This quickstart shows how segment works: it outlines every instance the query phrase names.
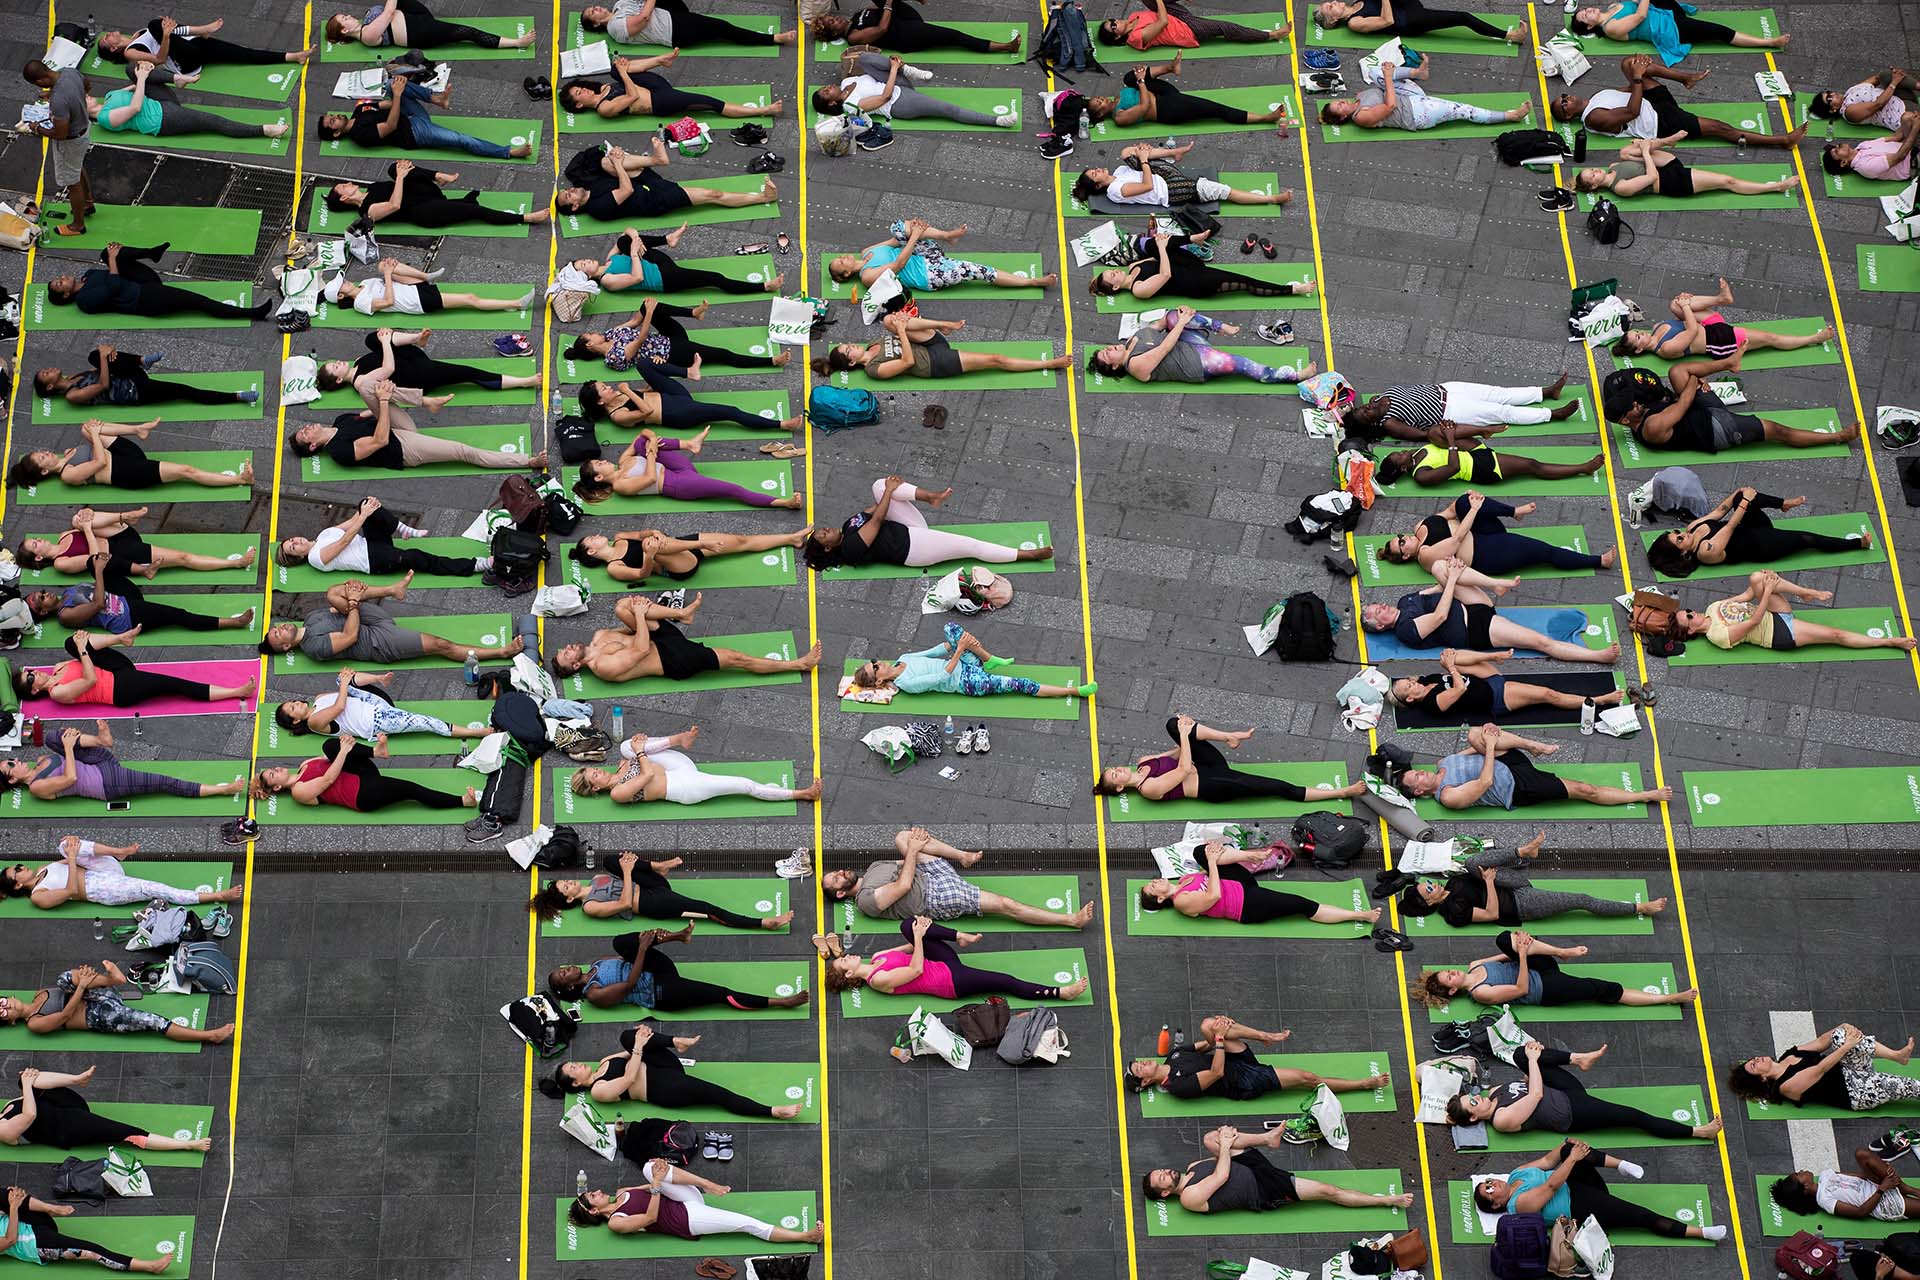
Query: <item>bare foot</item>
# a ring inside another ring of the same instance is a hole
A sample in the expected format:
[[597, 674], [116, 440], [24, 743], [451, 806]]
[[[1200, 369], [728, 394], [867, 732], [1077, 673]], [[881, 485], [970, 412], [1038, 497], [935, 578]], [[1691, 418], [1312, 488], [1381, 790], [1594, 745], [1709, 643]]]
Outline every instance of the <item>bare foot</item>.
[[777, 1105], [771, 1109], [771, 1114], [774, 1118], [782, 1120], [790, 1120], [796, 1118], [801, 1112], [801, 1105], [797, 1103]]
[[1661, 914], [1666, 908], [1669, 900], [1663, 896], [1640, 904], [1638, 914], [1645, 916], [1651, 916]]
[[795, 800], [817, 801], [821, 795], [823, 784], [823, 779], [816, 777], [808, 787], [795, 791], [793, 796]]
[[1076, 999], [1086, 992], [1088, 985], [1087, 979], [1081, 978], [1070, 984], [1059, 988], [1060, 999], [1067, 1000]]
[[978, 863], [984, 855], [984, 851], [963, 851], [954, 859], [961, 867], [970, 868]]
[[792, 359], [792, 347], [783, 345], [779, 353], [772, 358], [771, 363], [774, 367], [786, 367]]
[[1701, 1139], [1711, 1139], [1716, 1137], [1723, 1131], [1724, 1123], [1721, 1117], [1716, 1116], [1706, 1124], [1694, 1128], [1692, 1136]]
[[802, 657], [803, 669], [812, 670], [818, 666], [822, 658], [823, 652], [821, 644], [815, 643]]
[[376, 758], [385, 759], [390, 757], [390, 752], [387, 733], [382, 732], [376, 734], [371, 754]]
[[1555, 743], [1540, 743], [1531, 745], [1532, 754], [1539, 755], [1551, 755], [1557, 753], [1563, 744]]
[[1083, 929], [1091, 923], [1094, 917], [1094, 908], [1091, 903], [1087, 903], [1071, 916], [1073, 927]]
[[1251, 728], [1243, 731], [1231, 731], [1226, 734], [1224, 745], [1235, 750], [1254, 734], [1255, 730]]
[[785, 928], [793, 920], [795, 913], [791, 910], [779, 915], [762, 919], [761, 924], [762, 928], [770, 931]]
[[1909, 1062], [1915, 1048], [1915, 1040], [1912, 1036], [1900, 1049], [1889, 1051], [1888, 1059], [1904, 1064]]
[[1696, 989], [1689, 988], [1675, 994], [1671, 1002], [1678, 1004], [1691, 1004], [1696, 1002], [1698, 994]]
[[1410, 1193], [1401, 1193], [1386, 1198], [1389, 1203], [1396, 1207], [1404, 1209], [1412, 1207], [1414, 1197]]
[[1583, 1072], [1591, 1070], [1604, 1056], [1609, 1048], [1608, 1044], [1604, 1044], [1597, 1049], [1589, 1051], [1569, 1054], [1569, 1060]]
[[1604, 649], [1596, 651], [1594, 661], [1603, 665], [1609, 665], [1618, 660], [1620, 653], [1620, 645], [1616, 643]]
[[479, 796], [476, 789], [469, 787], [464, 790], [462, 800], [463, 808], [477, 808]]
[[1361, 921], [1370, 925], [1377, 925], [1382, 913], [1382, 908], [1374, 908], [1361, 913], [1360, 918]]
[[223, 1044], [231, 1040], [235, 1031], [235, 1026], [232, 1022], [215, 1029], [212, 1036], [206, 1043]]
[[956, 932], [955, 939], [959, 946], [971, 946], [981, 941], [984, 935], [976, 932]]
[[188, 1149], [201, 1152], [205, 1152], [211, 1149], [212, 1142], [210, 1138], [201, 1138], [203, 1139], [193, 1140], [187, 1144]]
[[938, 508], [953, 495], [954, 491], [951, 486], [930, 496], [926, 501], [929, 507]]
[[1617, 562], [1617, 547], [1609, 547], [1600, 554], [1601, 567], [1609, 569], [1613, 568]]
[[398, 601], [404, 601], [407, 597], [407, 590], [415, 575], [415, 571], [409, 569], [394, 587], [392, 598]]

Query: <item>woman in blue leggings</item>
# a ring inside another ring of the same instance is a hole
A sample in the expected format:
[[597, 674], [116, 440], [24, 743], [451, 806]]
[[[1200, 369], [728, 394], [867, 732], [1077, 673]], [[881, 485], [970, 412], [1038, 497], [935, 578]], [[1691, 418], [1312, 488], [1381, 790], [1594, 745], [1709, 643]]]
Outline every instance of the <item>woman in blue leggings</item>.
[[1513, 575], [1526, 568], [1544, 565], [1571, 572], [1613, 567], [1617, 555], [1613, 547], [1596, 556], [1507, 530], [1504, 521], [1524, 519], [1537, 509], [1536, 502], [1512, 506], [1473, 490], [1447, 502], [1437, 514], [1426, 517], [1410, 532], [1390, 536], [1382, 548], [1382, 557], [1396, 564], [1416, 564], [1438, 576], [1438, 566], [1453, 560], [1470, 569], [1461, 581], [1484, 588], [1511, 586]]

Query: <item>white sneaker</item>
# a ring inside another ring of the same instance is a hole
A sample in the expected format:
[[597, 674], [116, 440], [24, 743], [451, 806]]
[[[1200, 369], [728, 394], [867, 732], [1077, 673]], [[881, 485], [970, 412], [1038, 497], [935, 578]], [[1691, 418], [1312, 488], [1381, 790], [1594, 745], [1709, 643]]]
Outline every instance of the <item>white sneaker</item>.
[[981, 753], [991, 752], [991, 743], [987, 728], [983, 723], [974, 730], [974, 751]]
[[975, 730], [967, 729], [960, 734], [954, 752], [959, 755], [967, 755], [973, 753], [975, 740]]
[[995, 116], [995, 126], [1004, 129], [1018, 127], [1019, 119], [1017, 115], [1010, 113], [1002, 113]]
[[812, 852], [806, 848], [796, 848], [792, 853], [778, 862], [775, 867], [776, 874], [785, 879], [804, 879], [812, 873]]
[[908, 64], [903, 64], [901, 70], [902, 74], [911, 81], [918, 83], [923, 83], [932, 80], [935, 74], [931, 71]]

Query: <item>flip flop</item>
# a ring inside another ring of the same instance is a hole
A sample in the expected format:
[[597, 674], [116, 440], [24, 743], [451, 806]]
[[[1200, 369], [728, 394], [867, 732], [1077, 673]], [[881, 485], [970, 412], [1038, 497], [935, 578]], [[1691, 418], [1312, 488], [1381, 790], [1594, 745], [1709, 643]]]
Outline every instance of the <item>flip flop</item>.
[[844, 954], [842, 943], [837, 934], [815, 934], [810, 936], [812, 944], [818, 955], [828, 959], [837, 959]]
[[790, 253], [791, 239], [787, 232], [782, 231], [777, 234], [775, 242], [777, 251], [782, 257]]
[[805, 449], [788, 441], [762, 443], [758, 451], [779, 460], [786, 460], [805, 456]]
[[942, 430], [946, 427], [949, 415], [948, 411], [943, 405], [933, 404], [925, 407], [923, 411], [923, 428]]
[[1251, 232], [1241, 241], [1240, 250], [1243, 255], [1251, 256], [1259, 242], [1259, 238]]
[[1374, 942], [1376, 950], [1387, 953], [1409, 951], [1413, 949], [1413, 942], [1405, 935], [1382, 925], [1373, 930], [1370, 936]]
[[63, 223], [55, 226], [55, 235], [61, 237], [71, 237], [82, 236], [86, 235], [86, 230], [75, 230], [69, 225]]
[[1277, 259], [1277, 250], [1271, 239], [1263, 235], [1258, 238], [1258, 245], [1264, 257], [1269, 260]]

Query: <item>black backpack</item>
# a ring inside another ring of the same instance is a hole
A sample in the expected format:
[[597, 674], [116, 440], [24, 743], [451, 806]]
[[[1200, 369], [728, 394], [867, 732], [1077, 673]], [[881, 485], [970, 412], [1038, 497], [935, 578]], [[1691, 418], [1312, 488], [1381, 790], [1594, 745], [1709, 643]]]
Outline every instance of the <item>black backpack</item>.
[[619, 1136], [618, 1143], [621, 1154], [638, 1165], [654, 1159], [663, 1159], [679, 1167], [686, 1167], [699, 1144], [696, 1131], [690, 1123], [660, 1118], [650, 1118], [627, 1123]]
[[535, 586], [540, 570], [549, 556], [545, 538], [505, 524], [494, 531], [491, 543], [493, 566], [485, 579], [488, 585], [499, 587], [510, 595], [522, 594]]
[[559, 536], [569, 535], [577, 528], [584, 515], [582, 508], [571, 498], [559, 493], [550, 493], [545, 498], [547, 531]]
[[1630, 248], [1634, 242], [1634, 230], [1621, 218], [1617, 205], [1609, 198], [1602, 196], [1597, 199], [1594, 208], [1588, 213], [1587, 228], [1592, 238], [1601, 244], [1611, 246], [1618, 244], [1622, 248]]
[[533, 857], [532, 865], [544, 870], [562, 870], [585, 865], [584, 851], [590, 847], [580, 836], [576, 830], [568, 826], [562, 825], [552, 828], [549, 840]]
[[1520, 129], [1503, 132], [1493, 140], [1493, 147], [1500, 161], [1510, 166], [1519, 166], [1531, 163], [1556, 163], [1571, 156], [1571, 149], [1557, 132], [1541, 129]]
[[1300, 543], [1308, 545], [1318, 541], [1331, 540], [1335, 535], [1357, 528], [1361, 514], [1360, 504], [1343, 490], [1331, 490], [1302, 499], [1297, 517], [1284, 523], [1283, 528]]
[[501, 1013], [517, 1036], [534, 1048], [538, 1056], [545, 1058], [557, 1056], [566, 1050], [581, 1023], [578, 1015], [557, 1006], [546, 996], [537, 994], [515, 1000], [502, 1008]]
[[1341, 816], [1330, 811], [1314, 811], [1295, 820], [1291, 829], [1291, 843], [1302, 858], [1309, 859], [1315, 869], [1332, 871], [1345, 870], [1367, 849], [1370, 840], [1368, 824], [1361, 819]]
[[1317, 594], [1310, 592], [1296, 592], [1286, 599], [1272, 651], [1279, 660], [1285, 662], [1324, 662], [1334, 658], [1333, 633], [1326, 604]]
[[552, 427], [552, 439], [564, 464], [572, 466], [591, 460], [600, 460], [603, 456], [603, 449], [597, 438], [593, 423], [581, 415], [567, 415], [559, 418]]

